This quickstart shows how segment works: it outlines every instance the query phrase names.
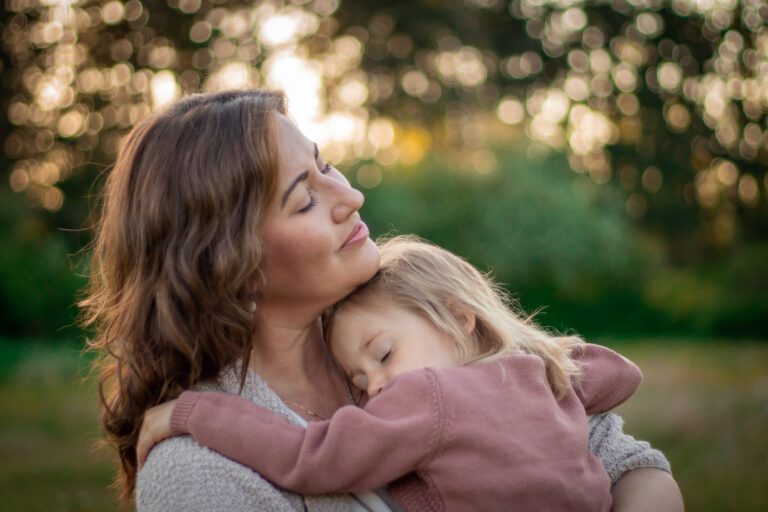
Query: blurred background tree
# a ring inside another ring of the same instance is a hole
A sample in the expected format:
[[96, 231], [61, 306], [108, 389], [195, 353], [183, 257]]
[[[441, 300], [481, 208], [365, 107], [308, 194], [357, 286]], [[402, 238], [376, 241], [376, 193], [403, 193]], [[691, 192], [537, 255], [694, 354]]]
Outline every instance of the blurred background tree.
[[532, 0], [286, 1], [172, 0], [164, 1], [4, 0], [2, 19], [2, 171], [6, 177], [0, 186], [3, 263], [0, 284], [3, 332], [17, 336], [55, 335], [72, 323], [74, 292], [83, 283], [66, 254], [75, 254], [88, 242], [87, 219], [99, 189], [98, 178], [114, 158], [123, 136], [142, 118], [185, 93], [234, 87], [263, 86], [286, 89], [298, 125], [369, 195], [366, 211], [376, 234], [393, 229], [417, 232], [473, 259], [476, 264], [497, 273], [529, 310], [548, 305], [543, 322], [589, 334], [651, 332], [764, 336], [768, 306], [762, 295], [768, 281], [768, 200], [768, 127], [768, 6], [762, 0]]

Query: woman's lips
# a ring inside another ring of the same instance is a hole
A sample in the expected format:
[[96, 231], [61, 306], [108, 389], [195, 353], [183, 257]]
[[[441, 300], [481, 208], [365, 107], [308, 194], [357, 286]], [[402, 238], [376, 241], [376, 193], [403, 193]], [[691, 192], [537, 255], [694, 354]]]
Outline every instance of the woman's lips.
[[344, 249], [348, 247], [353, 245], [358, 244], [368, 239], [369, 235], [369, 231], [367, 226], [364, 222], [360, 221], [355, 227], [341, 248]]

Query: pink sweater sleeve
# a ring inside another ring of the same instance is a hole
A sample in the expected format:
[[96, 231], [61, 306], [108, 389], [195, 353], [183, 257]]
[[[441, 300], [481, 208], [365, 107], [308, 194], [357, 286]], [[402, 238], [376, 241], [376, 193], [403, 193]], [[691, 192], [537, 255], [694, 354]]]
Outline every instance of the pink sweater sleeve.
[[581, 400], [588, 414], [599, 414], [613, 409], [628, 399], [638, 388], [642, 381], [642, 374], [639, 368], [633, 363], [619, 354], [605, 347], [592, 344], [585, 344], [576, 348], [572, 355], [579, 365], [582, 371], [581, 377], [576, 388], [576, 393]]
[[173, 409], [172, 427], [175, 434], [190, 434], [200, 443], [242, 464], [251, 467], [267, 479], [284, 488], [306, 494], [364, 491], [385, 484], [419, 467], [432, 454], [440, 440], [442, 425], [441, 404], [436, 376], [429, 370], [403, 374], [393, 381], [363, 409], [353, 406], [346, 406], [338, 410], [330, 420], [309, 423], [306, 429], [289, 422], [284, 418], [241, 397], [222, 393], [184, 392]]

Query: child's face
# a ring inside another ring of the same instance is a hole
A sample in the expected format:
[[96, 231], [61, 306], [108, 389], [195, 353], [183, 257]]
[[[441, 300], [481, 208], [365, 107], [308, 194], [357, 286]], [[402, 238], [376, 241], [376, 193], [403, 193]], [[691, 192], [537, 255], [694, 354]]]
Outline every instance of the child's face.
[[401, 373], [423, 368], [448, 368], [461, 366], [462, 362], [454, 342], [449, 336], [435, 327], [429, 320], [387, 299], [368, 297], [361, 303], [351, 303], [343, 306], [334, 318], [330, 344], [333, 355], [347, 374], [353, 385], [367, 392], [370, 398], [375, 396], [387, 382]]

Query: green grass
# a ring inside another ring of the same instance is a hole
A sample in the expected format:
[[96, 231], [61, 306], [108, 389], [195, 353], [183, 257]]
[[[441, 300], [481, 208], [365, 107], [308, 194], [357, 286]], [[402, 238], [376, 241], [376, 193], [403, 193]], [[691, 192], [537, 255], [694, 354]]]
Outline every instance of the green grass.
[[108, 488], [114, 466], [108, 449], [94, 447], [99, 438], [97, 398], [94, 385], [84, 382], [78, 349], [70, 344], [55, 346], [27, 342], [23, 343], [0, 341], [0, 443], [0, 511], [99, 511], [116, 510], [116, 504]]
[[[625, 430], [663, 450], [671, 460], [676, 478], [682, 488], [688, 510], [703, 511], [739, 510], [746, 512], [768, 510], [768, 343], [735, 343], [676, 340], [640, 340], [609, 344], [637, 362], [644, 371], [645, 381], [639, 392], [618, 410], [626, 420]], [[114, 460], [109, 450], [93, 448], [98, 435], [96, 391], [93, 383], [83, 383], [83, 366], [76, 346], [39, 344], [0, 340], [0, 511], [111, 511], [116, 509], [116, 503], [108, 486], [112, 476]]]
[[617, 410], [625, 419], [625, 431], [662, 449], [672, 463], [673, 471], [683, 493], [687, 509], [694, 511], [721, 511], [728, 510], [751, 511], [768, 510], [768, 343], [665, 342], [654, 340], [612, 346], [640, 365], [644, 373], [644, 383], [636, 395]]

